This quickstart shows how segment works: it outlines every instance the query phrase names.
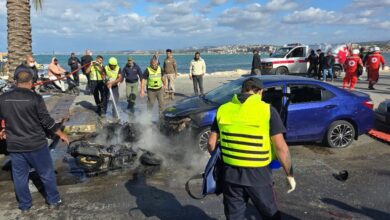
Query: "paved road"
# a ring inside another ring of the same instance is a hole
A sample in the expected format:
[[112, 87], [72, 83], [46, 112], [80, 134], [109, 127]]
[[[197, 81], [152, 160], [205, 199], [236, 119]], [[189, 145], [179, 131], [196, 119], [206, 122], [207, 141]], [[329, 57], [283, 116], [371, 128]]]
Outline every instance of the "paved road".
[[[153, 130], [145, 130], [143, 144], [158, 152], [166, 158], [165, 164], [161, 171], [151, 176], [136, 175], [130, 170], [123, 171], [90, 178], [85, 178], [69, 172], [69, 160], [63, 160], [66, 148], [59, 146], [55, 155], [61, 155], [56, 162], [58, 177], [59, 189], [66, 204], [60, 211], [47, 211], [43, 197], [38, 193], [33, 193], [34, 203], [33, 210], [34, 218], [39, 219], [218, 219], [224, 219], [221, 197], [210, 196], [202, 200], [193, 200], [188, 197], [183, 187], [185, 180], [193, 174], [200, 172], [208, 157], [185, 146], [189, 142], [185, 141], [178, 142], [153, 133]], [[390, 145], [375, 140], [367, 136], [362, 136], [347, 149], [331, 149], [317, 144], [305, 143], [290, 146], [293, 158], [297, 183], [297, 190], [290, 194], [286, 194], [285, 177], [281, 170], [274, 172], [275, 186], [280, 208], [285, 214], [285, 219], [390, 219], [390, 165]], [[19, 214], [8, 172], [0, 171], [0, 219], [13, 219], [18, 218]], [[366, 80], [359, 81], [357, 89], [370, 94], [376, 106], [381, 101], [390, 97], [390, 76], [383, 76], [375, 91], [366, 90]], [[72, 116], [74, 121], [78, 118], [85, 123], [86, 118], [95, 119], [90, 103], [93, 99], [89, 96], [78, 96], [71, 107]], [[177, 91], [180, 97], [185, 97], [191, 95], [191, 82], [184, 77], [177, 80]], [[207, 90], [227, 81], [227, 77], [215, 77], [205, 79], [205, 86]], [[340, 170], [349, 170], [349, 179], [344, 182], [339, 182], [331, 174]], [[258, 219], [256, 212], [250, 204], [246, 219]], [[139, 100], [139, 112], [145, 107], [144, 102]], [[335, 85], [341, 85], [339, 81], [335, 81]]]

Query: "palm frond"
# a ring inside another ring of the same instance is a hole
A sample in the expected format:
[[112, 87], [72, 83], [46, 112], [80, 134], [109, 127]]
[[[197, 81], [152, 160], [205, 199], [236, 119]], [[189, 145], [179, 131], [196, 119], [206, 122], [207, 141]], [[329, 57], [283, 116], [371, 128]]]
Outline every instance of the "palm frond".
[[44, 0], [32, 0], [33, 4], [34, 4], [35, 8], [37, 11], [42, 9], [43, 1]]

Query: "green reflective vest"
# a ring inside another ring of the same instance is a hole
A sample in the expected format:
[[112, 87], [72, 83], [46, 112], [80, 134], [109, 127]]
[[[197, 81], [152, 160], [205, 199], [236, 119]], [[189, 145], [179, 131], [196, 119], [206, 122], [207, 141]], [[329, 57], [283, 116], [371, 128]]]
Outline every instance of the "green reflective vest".
[[270, 127], [270, 105], [262, 101], [260, 95], [254, 94], [247, 98], [247, 100], [242, 104], [238, 99], [236, 94], [231, 101], [219, 107], [216, 116], [220, 133], [220, 142], [223, 162], [228, 165], [239, 167], [255, 168], [268, 166], [272, 159], [272, 151], [269, 131]]
[[110, 80], [116, 80], [118, 77], [120, 68], [119, 65], [116, 65], [115, 69], [113, 70], [108, 66], [110, 65], [106, 65], [105, 67], [106, 75], [107, 79]]
[[103, 67], [101, 64], [101, 72], [100, 70], [97, 66], [99, 65], [97, 64], [92, 64], [91, 70], [90, 73], [90, 80], [97, 81], [104, 80], [102, 79], [103, 71]]
[[162, 77], [161, 70], [160, 66], [158, 66], [157, 70], [154, 70], [151, 66], [147, 67], [147, 68], [149, 75], [147, 82], [147, 87], [150, 89], [160, 89], [162, 87], [163, 83], [161, 77]]

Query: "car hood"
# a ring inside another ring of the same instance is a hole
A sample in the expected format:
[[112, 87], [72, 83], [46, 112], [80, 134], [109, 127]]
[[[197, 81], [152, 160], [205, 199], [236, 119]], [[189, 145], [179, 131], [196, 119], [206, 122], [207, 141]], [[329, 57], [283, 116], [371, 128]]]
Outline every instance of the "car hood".
[[189, 115], [214, 109], [218, 107], [218, 105], [214, 103], [210, 103], [206, 101], [202, 98], [195, 96], [196, 97], [192, 97], [184, 99], [166, 108], [163, 113], [165, 117], [180, 117], [189, 116]]

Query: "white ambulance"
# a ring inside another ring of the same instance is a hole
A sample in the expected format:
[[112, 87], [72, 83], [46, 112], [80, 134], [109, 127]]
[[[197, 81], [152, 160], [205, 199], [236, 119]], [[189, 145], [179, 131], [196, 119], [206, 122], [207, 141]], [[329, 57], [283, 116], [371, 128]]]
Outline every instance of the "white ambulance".
[[307, 45], [303, 45], [298, 43], [293, 44], [289, 44], [285, 45], [277, 50], [268, 58], [262, 58], [261, 61], [262, 66], [261, 70], [261, 74], [264, 75], [270, 74], [283, 75], [291, 74], [306, 73], [310, 64], [306, 60], [309, 54], [309, 48]]

